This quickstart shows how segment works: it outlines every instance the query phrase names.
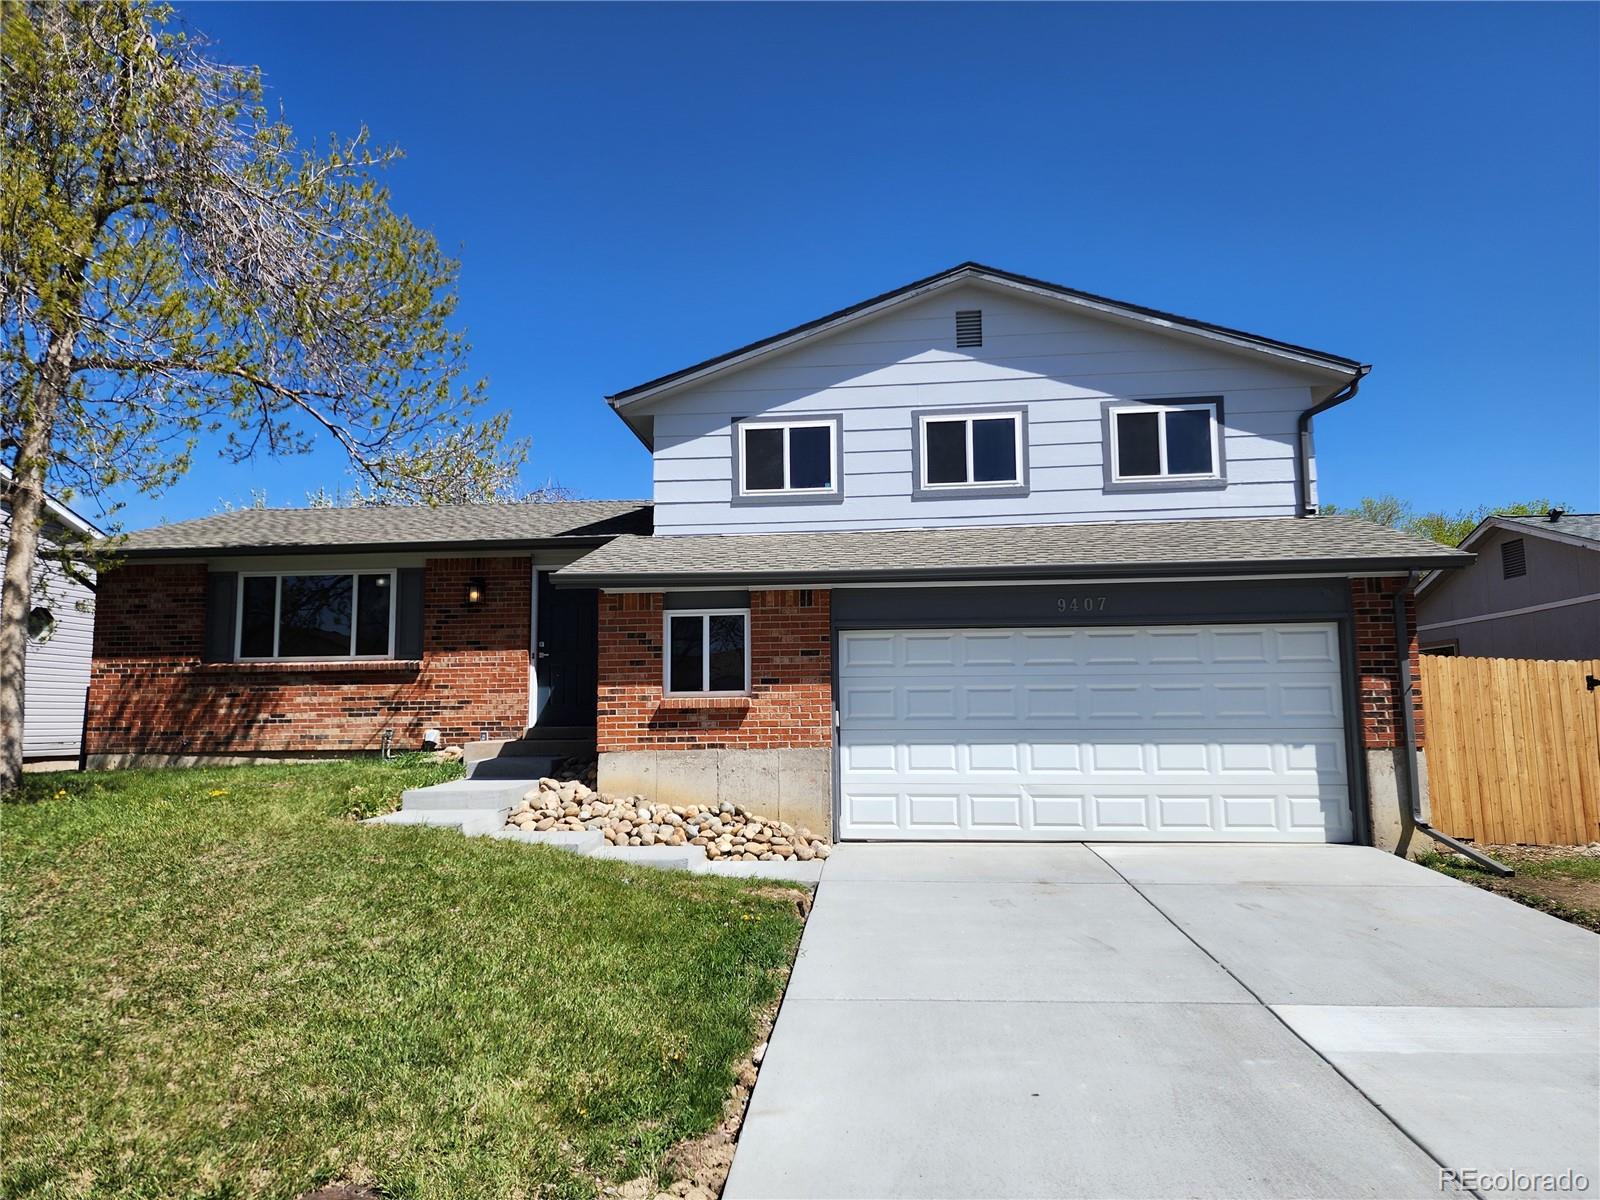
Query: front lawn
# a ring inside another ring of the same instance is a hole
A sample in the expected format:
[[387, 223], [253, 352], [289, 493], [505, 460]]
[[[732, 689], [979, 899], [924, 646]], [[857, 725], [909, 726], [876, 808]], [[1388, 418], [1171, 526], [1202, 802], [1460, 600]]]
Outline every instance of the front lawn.
[[1434, 854], [1418, 858], [1424, 865], [1544, 911], [1585, 928], [1600, 932], [1600, 854], [1588, 848], [1485, 846], [1483, 851], [1516, 871], [1510, 879], [1492, 875], [1459, 856]]
[[362, 828], [345, 814], [381, 808], [402, 787], [445, 779], [454, 768], [369, 761], [328, 765], [28, 776], [27, 801], [3, 808], [3, 1077], [0, 1193], [8, 1197], [292, 1197], [331, 1179], [370, 1183], [388, 1197], [576, 1197], [652, 1170], [667, 1146], [713, 1127], [762, 1013], [779, 995], [800, 934], [800, 917], [781, 889], [578, 858], [558, 851], [416, 827]]

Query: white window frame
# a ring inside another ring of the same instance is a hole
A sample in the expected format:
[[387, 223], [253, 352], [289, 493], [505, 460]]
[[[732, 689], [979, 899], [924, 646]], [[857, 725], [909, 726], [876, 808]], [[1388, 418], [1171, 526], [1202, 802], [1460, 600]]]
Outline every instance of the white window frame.
[[[1022, 415], [1015, 411], [940, 414], [936, 412], [918, 414], [918, 432], [920, 455], [920, 490], [932, 491], [974, 489], [1015, 488], [1022, 486], [1025, 469]], [[973, 441], [974, 421], [1009, 420], [1013, 423], [1015, 473], [1013, 478], [1001, 480], [973, 480], [975, 465]], [[928, 477], [930, 463], [927, 442], [928, 424], [965, 422], [966, 481], [931, 483]]]
[[[838, 421], [830, 418], [816, 419], [797, 418], [790, 420], [769, 420], [741, 421], [737, 423], [739, 442], [737, 493], [742, 497], [807, 496], [826, 496], [836, 494], [839, 486]], [[828, 465], [830, 484], [824, 488], [796, 488], [789, 486], [791, 474], [790, 461], [790, 431], [797, 428], [820, 428], [829, 430]], [[746, 435], [751, 430], [774, 430], [782, 430], [783, 487], [774, 489], [751, 489], [746, 486], [746, 477], [749, 460]]]
[[[398, 599], [397, 568], [335, 570], [306, 567], [271, 571], [241, 572], [238, 577], [235, 618], [234, 662], [355, 662], [392, 660], [395, 656]], [[283, 656], [276, 653], [268, 656], [243, 656], [242, 651], [242, 633], [245, 580], [252, 578], [275, 578], [273, 617], [273, 648], [277, 651], [281, 635], [281, 589], [284, 576], [345, 575], [351, 579], [352, 593], [352, 625], [350, 637], [351, 654], [335, 656]], [[387, 648], [385, 653], [377, 655], [358, 655], [354, 653], [357, 628], [355, 605], [358, 596], [359, 576], [387, 576], [390, 597]]]
[[[1110, 468], [1112, 481], [1118, 483], [1133, 483], [1170, 480], [1212, 481], [1221, 479], [1221, 435], [1218, 405], [1214, 400], [1192, 402], [1146, 403], [1113, 406], [1110, 412]], [[1167, 422], [1164, 414], [1171, 412], [1203, 410], [1209, 413], [1211, 445], [1212, 470], [1205, 473], [1170, 473], [1167, 468]], [[1161, 413], [1157, 422], [1160, 473], [1146, 475], [1123, 475], [1120, 470], [1120, 419], [1123, 414]]]
[[[662, 681], [663, 695], [669, 697], [738, 697], [751, 695], [751, 629], [750, 608], [712, 608], [708, 609], [668, 609], [663, 611], [662, 640]], [[710, 619], [716, 616], [740, 616], [744, 623], [744, 657], [743, 670], [745, 687], [738, 690], [709, 691], [710, 667]], [[673, 691], [671, 687], [671, 622], [675, 619], [696, 618], [702, 619], [702, 691]]]

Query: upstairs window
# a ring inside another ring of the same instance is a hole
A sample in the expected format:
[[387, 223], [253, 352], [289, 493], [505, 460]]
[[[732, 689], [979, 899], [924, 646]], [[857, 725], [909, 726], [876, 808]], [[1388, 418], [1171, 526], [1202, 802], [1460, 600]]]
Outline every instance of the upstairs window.
[[1109, 416], [1110, 452], [1113, 482], [1172, 480], [1208, 480], [1220, 478], [1219, 419], [1216, 401], [1180, 402], [1112, 407]]
[[741, 609], [711, 609], [700, 611], [669, 611], [665, 617], [665, 639], [666, 643], [664, 691], [666, 695], [744, 695], [749, 689], [749, 611]]
[[1022, 414], [1016, 412], [1000, 413], [978, 412], [959, 414], [929, 413], [917, 414], [917, 432], [920, 468], [919, 489], [931, 491], [966, 488], [1017, 488], [1023, 484], [1024, 455]]
[[393, 571], [372, 572], [244, 574], [240, 578], [235, 656], [238, 661], [294, 660], [383, 659], [393, 657], [395, 576]]
[[737, 426], [740, 494], [747, 497], [778, 496], [831, 495], [837, 492], [838, 422], [834, 418], [812, 420], [740, 422]]
[[1501, 554], [1503, 578], [1509, 579], [1526, 576], [1527, 572], [1525, 543], [1522, 537], [1505, 541], [1501, 545]]

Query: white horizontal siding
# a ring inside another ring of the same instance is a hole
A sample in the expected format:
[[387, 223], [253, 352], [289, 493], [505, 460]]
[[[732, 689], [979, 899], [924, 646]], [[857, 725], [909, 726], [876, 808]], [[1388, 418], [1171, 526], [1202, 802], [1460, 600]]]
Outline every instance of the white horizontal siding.
[[[661, 534], [780, 531], [1293, 514], [1296, 419], [1311, 402], [1309, 381], [1295, 370], [978, 288], [944, 294], [907, 309], [663, 400], [654, 407], [655, 530]], [[1223, 395], [1228, 487], [1156, 492], [1106, 492], [1102, 445], [1102, 406], [1106, 400]], [[1023, 497], [912, 500], [912, 412], [918, 408], [1024, 404], [1029, 414], [1030, 492]], [[733, 504], [731, 427], [740, 416], [842, 412], [843, 502], [745, 507]], [[984, 347], [968, 353], [953, 350], [953, 312], [970, 306], [984, 310]]]
[[[29, 641], [24, 676], [24, 754], [26, 758], [76, 757], [81, 746], [84, 708], [91, 666], [93, 639], [92, 593], [84, 586], [66, 578], [59, 569], [46, 563], [40, 570], [29, 607], [48, 607], [56, 619], [56, 631], [48, 642]], [[0, 563], [4, 560], [3, 543], [9, 531], [9, 513], [0, 511]]]

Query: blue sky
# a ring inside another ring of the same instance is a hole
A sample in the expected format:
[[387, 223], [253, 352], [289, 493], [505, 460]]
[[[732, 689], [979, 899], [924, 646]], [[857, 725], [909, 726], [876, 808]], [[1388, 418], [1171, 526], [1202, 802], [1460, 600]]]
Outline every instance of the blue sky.
[[[461, 256], [460, 311], [493, 399], [534, 442], [527, 482], [552, 478], [588, 497], [649, 495], [649, 459], [601, 396], [969, 258], [1081, 288], [1360, 358], [1376, 365], [1358, 399], [1317, 422], [1325, 500], [1394, 491], [1429, 509], [1548, 495], [1600, 510], [1600, 9], [1593, 5], [637, 6], [196, 4], [180, 11], [230, 61], [256, 64], [304, 141], [366, 125], [409, 156], [390, 176], [396, 204]], [[344, 474], [332, 453], [232, 468], [203, 450], [190, 477], [160, 500], [130, 502], [126, 527], [205, 514], [260, 487], [280, 505]]]

